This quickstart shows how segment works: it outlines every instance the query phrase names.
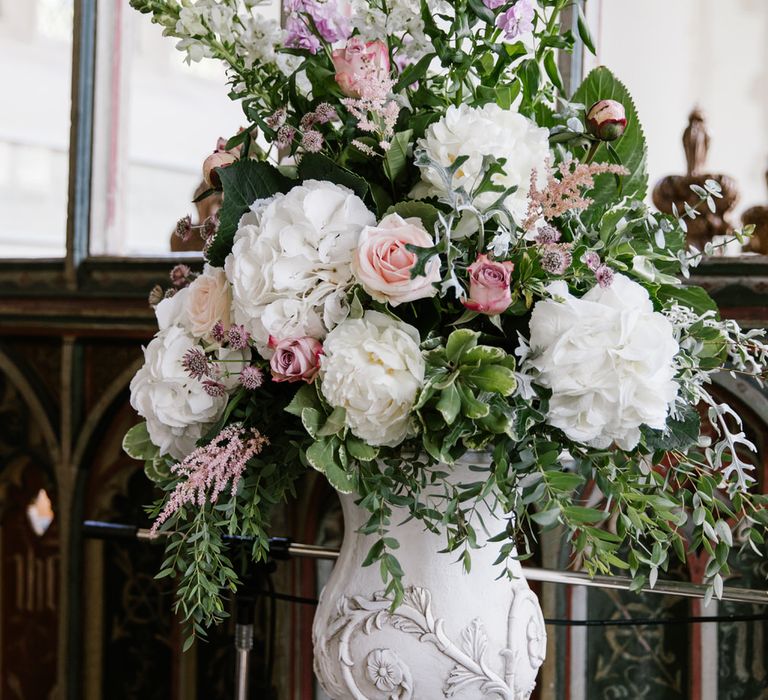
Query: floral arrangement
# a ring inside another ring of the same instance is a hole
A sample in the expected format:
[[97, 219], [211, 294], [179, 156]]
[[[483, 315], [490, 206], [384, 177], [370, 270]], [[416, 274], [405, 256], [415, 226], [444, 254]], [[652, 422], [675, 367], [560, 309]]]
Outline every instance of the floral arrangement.
[[[397, 507], [446, 535], [446, 546], [468, 569], [477, 537], [468, 515], [490, 500], [501, 505], [510, 518], [497, 537], [501, 571], [510, 557], [526, 558], [536, 529], [561, 526], [582, 566], [591, 573], [628, 570], [639, 589], [691, 549], [707, 551], [710, 594], [720, 594], [732, 547], [762, 548], [767, 498], [751, 493], [750, 443], [735, 412], [711, 393], [712, 376], [724, 370], [762, 378], [768, 351], [760, 333], [722, 319], [707, 292], [680, 280], [707, 253], [685, 248], [685, 223], [720, 195], [716, 182], [696, 190], [701, 205], [667, 217], [643, 204], [647, 185], [645, 140], [630, 95], [606, 68], [596, 69], [567, 100], [556, 58], [576, 41], [559, 23], [568, 0], [292, 0], [284, 4], [284, 27], [261, 18], [254, 0], [130, 0], [172, 36], [189, 61], [218, 58], [227, 66], [231, 98], [241, 102], [248, 125], [204, 161], [205, 180], [224, 195], [220, 214], [197, 229], [182, 220], [178, 235], [203, 235], [206, 265], [198, 275], [185, 266], [173, 268], [170, 291], [153, 291], [159, 329], [131, 386], [132, 404], [145, 420], [126, 435], [125, 446], [165, 494], [152, 511], [155, 531], [169, 532], [167, 558], [160, 575], [179, 575], [178, 606], [196, 633], [225, 615], [223, 595], [239, 578], [222, 539], [225, 534], [252, 537], [254, 559], [267, 557], [270, 509], [288, 497], [305, 471], [316, 468], [340, 492], [355, 493], [371, 517], [363, 531], [376, 537], [366, 564], [378, 564], [394, 606], [404, 593], [392, 520]], [[473, 483], [453, 483], [450, 464], [476, 450], [493, 455]], [[421, 496], [426, 487], [444, 492], [444, 508], [427, 508]], [[578, 29], [587, 48], [593, 45], [582, 17]]]

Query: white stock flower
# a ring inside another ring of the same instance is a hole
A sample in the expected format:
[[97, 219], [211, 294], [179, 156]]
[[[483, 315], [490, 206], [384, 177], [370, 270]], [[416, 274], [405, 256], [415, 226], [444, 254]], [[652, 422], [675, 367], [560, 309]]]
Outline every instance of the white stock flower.
[[[150, 438], [162, 453], [181, 460], [195, 449], [195, 444], [221, 415], [227, 403], [227, 396], [214, 397], [209, 395], [200, 381], [191, 378], [184, 370], [182, 359], [187, 351], [198, 346], [196, 339], [180, 326], [172, 325], [158, 333], [144, 350], [145, 363], [132, 380], [130, 386], [132, 407], [146, 420]], [[233, 375], [220, 380], [230, 389], [234, 386], [233, 378], [244, 365], [242, 353], [224, 350], [219, 359], [236, 360], [237, 368], [229, 364], [224, 365]]]
[[367, 311], [362, 318], [345, 320], [331, 332], [325, 340], [320, 372], [322, 394], [332, 406], [346, 408], [346, 422], [353, 434], [374, 446], [395, 446], [402, 442], [408, 434], [411, 410], [424, 379], [425, 363], [419, 346], [420, 340], [418, 332], [414, 327], [375, 311]]
[[581, 298], [571, 296], [564, 282], [552, 283], [548, 289], [554, 298], [536, 303], [530, 322], [531, 355], [526, 364], [540, 373], [533, 381], [552, 390], [547, 422], [562, 430], [571, 440], [602, 449], [614, 442], [622, 449], [634, 449], [640, 438], [640, 425], [664, 430], [671, 406], [677, 395], [674, 361], [679, 349], [669, 319], [655, 311], [647, 292], [641, 285], [618, 273], [611, 286], [605, 289], [595, 286]]
[[361, 229], [376, 222], [375, 218], [360, 198], [348, 188], [328, 182], [310, 180], [263, 204], [254, 212], [245, 215], [235, 236], [233, 248], [225, 263], [225, 271], [232, 286], [234, 319], [249, 331], [260, 353], [267, 359], [271, 355], [268, 345], [270, 335], [278, 340], [308, 336], [321, 339], [347, 314], [345, 294], [353, 282], [350, 263]]
[[[423, 148], [431, 161], [445, 168], [450, 167], [460, 155], [469, 158], [453, 176], [453, 189], [463, 187], [468, 193], [478, 184], [484, 157], [489, 156], [506, 159], [503, 175], [494, 175], [494, 183], [506, 188], [516, 186], [517, 190], [506, 198], [505, 204], [518, 223], [526, 218], [532, 172], [537, 172], [537, 186], [541, 188], [546, 184], [546, 163], [549, 156], [548, 131], [513, 109], [504, 110], [493, 102], [478, 108], [466, 105], [450, 106], [443, 117], [428, 129], [424, 138], [419, 140], [418, 147]], [[423, 167], [422, 182], [414, 190], [413, 195], [421, 197], [447, 195], [446, 184], [434, 167]], [[478, 196], [472, 203], [483, 212], [498, 199], [498, 192], [487, 192]], [[463, 234], [469, 233], [477, 222], [463, 222]]]

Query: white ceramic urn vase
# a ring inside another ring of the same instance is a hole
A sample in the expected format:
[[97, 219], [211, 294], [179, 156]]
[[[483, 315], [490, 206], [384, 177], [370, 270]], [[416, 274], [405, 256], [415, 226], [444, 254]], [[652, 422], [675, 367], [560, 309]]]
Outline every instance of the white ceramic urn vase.
[[[417, 519], [404, 523], [408, 512], [393, 513], [391, 534], [401, 542], [396, 554], [405, 572], [406, 599], [395, 611], [391, 610], [391, 600], [384, 596], [379, 566], [361, 566], [375, 538], [358, 533], [369, 514], [357, 506], [353, 496], [342, 495], [345, 533], [340, 555], [330, 579], [321, 595], [314, 621], [313, 634], [316, 675], [325, 692], [334, 700], [478, 700], [482, 698], [509, 700], [528, 700], [534, 688], [536, 677], [545, 655], [546, 634], [539, 602], [524, 579], [520, 565], [514, 561], [516, 578], [499, 577], [498, 546], [492, 543], [472, 552], [471, 573], [465, 572], [455, 553], [439, 554], [445, 546], [445, 538], [427, 531]], [[468, 470], [468, 460], [444, 469], [453, 471], [454, 481], [476, 482], [482, 475]], [[487, 513], [482, 516], [490, 532], [500, 530], [502, 523], [491, 523]], [[474, 455], [470, 463], [488, 462], [487, 456]], [[478, 536], [484, 531], [479, 522], [474, 523]], [[501, 522], [503, 513], [494, 516]]]

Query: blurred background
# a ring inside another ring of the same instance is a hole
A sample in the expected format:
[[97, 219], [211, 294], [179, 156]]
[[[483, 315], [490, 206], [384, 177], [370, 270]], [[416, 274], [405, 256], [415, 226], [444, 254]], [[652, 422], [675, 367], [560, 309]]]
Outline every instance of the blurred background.
[[[212, 61], [186, 66], [170, 40], [122, 0], [0, 0], [0, 337], [0, 699], [205, 699], [232, 698], [232, 624], [223, 625], [203, 644], [182, 655], [180, 630], [172, 612], [172, 582], [154, 580], [163, 552], [135, 542], [103, 542], [84, 538], [80, 523], [87, 518], [146, 525], [143, 507], [155, 497], [140, 467], [121, 452], [120, 438], [136, 419], [128, 403], [128, 382], [141, 361], [141, 347], [156, 330], [146, 295], [177, 261], [200, 267], [202, 259], [194, 252], [171, 252], [171, 233], [179, 217], [206, 218], [191, 201], [200, 184], [202, 159], [243, 124], [239, 107], [228, 100], [223, 69]], [[739, 226], [743, 214], [752, 221], [768, 223], [765, 171], [768, 166], [768, 2], [760, 0], [587, 0], [584, 8], [593, 30], [598, 53], [561, 57], [572, 86], [594, 65], [607, 64], [632, 92], [648, 139], [651, 183], [687, 172], [682, 136], [696, 107], [711, 141], [704, 172], [727, 178], [731, 205], [717, 231]], [[768, 624], [755, 621], [634, 627], [549, 627], [549, 654], [536, 691], [538, 700], [768, 700]], [[257, 605], [258, 628], [252, 698], [290, 700], [323, 699], [313, 680], [310, 637], [312, 605]], [[725, 604], [707, 607], [686, 599], [548, 586], [538, 587], [547, 617], [608, 620], [765, 613], [765, 607]], [[749, 327], [765, 327], [768, 317], [768, 266], [765, 256], [730, 248], [731, 256], [707, 259], [695, 278], [716, 296], [724, 314]], [[274, 531], [308, 543], [337, 545], [342, 534], [338, 503], [326, 482], [309, 475], [296, 500], [279, 512]], [[753, 383], [723, 378], [716, 390], [745, 416], [749, 437], [759, 446], [759, 488], [768, 489], [768, 397]], [[283, 562], [272, 577], [277, 591], [315, 598], [330, 569], [310, 562]], [[766, 561], [747, 555], [738, 562], [727, 585], [765, 588]], [[552, 569], [568, 566], [570, 554], [555, 533], [542, 539], [535, 563]], [[706, 562], [693, 557], [669, 576], [699, 582]], [[262, 11], [279, 19], [279, 2], [263, 4]]]

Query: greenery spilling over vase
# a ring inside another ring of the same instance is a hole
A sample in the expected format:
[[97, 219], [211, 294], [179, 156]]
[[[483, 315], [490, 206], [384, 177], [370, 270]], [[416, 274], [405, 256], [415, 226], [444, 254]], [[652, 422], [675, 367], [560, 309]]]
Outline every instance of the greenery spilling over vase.
[[[179, 236], [203, 235], [206, 266], [199, 274], [177, 265], [170, 290], [153, 292], [159, 329], [132, 384], [132, 403], [145, 420], [125, 436], [125, 451], [146, 463], [146, 473], [165, 494], [152, 510], [156, 531], [168, 532], [167, 557], [159, 576], [179, 576], [178, 608], [197, 635], [225, 615], [224, 595], [238, 586], [238, 574], [222, 537], [227, 534], [253, 537], [252, 558], [268, 557], [270, 510], [291, 496], [305, 471], [316, 469], [341, 493], [353, 493], [370, 516], [363, 530], [376, 538], [365, 564], [380, 567], [384, 588], [397, 607], [404, 590], [392, 509], [401, 506], [431, 531], [445, 533], [445, 549], [468, 570], [478, 538], [473, 515], [500, 505], [510, 518], [492, 538], [499, 546], [499, 575], [530, 553], [534, 532], [561, 527], [577, 560], [589, 573], [629, 572], [640, 589], [690, 551], [706, 551], [709, 595], [721, 592], [731, 550], [746, 546], [761, 552], [768, 516], [766, 497], [752, 493], [751, 445], [735, 412], [711, 393], [712, 376], [724, 371], [762, 379], [768, 350], [761, 333], [722, 319], [705, 290], [682, 281], [707, 252], [685, 248], [685, 223], [716, 203], [718, 184], [696, 189], [700, 204], [671, 217], [654, 212], [646, 204], [646, 142], [630, 95], [608, 69], [598, 68], [567, 98], [558, 66], [557, 53], [572, 51], [576, 40], [559, 22], [569, 0], [350, 0], [289, 0], [283, 28], [259, 15], [264, 3], [245, 0], [130, 0], [159, 24], [191, 61], [214, 59], [226, 64], [231, 99], [241, 102], [246, 126], [205, 160], [206, 195], [223, 192], [223, 208], [201, 226], [179, 221]], [[466, 484], [449, 479], [452, 463], [472, 450], [491, 453]], [[441, 508], [428, 507], [422, 493], [442, 492]], [[581, 17], [580, 38], [592, 50], [592, 41]]]

